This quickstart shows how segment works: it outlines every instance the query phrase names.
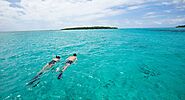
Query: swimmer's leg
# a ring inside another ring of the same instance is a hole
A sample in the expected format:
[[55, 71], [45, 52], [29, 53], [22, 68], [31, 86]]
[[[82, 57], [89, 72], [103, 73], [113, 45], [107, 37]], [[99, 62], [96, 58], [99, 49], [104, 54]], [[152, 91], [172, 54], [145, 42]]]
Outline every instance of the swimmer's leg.
[[32, 80], [37, 78], [44, 73], [42, 72], [39, 73], [39, 74], [35, 76]]
[[41, 73], [38, 73], [35, 77], [31, 79], [29, 83], [26, 85], [31, 85], [32, 84], [36, 81], [40, 79], [39, 77], [43, 74], [43, 72], [39, 72]]
[[63, 68], [62, 71], [63, 72], [71, 65], [67, 63]]
[[43, 72], [49, 68], [50, 68], [54, 65], [52, 64], [46, 64], [39, 73]]
[[58, 75], [58, 79], [60, 79], [61, 78], [63, 73], [70, 65], [71, 64], [66, 64], [63, 68], [63, 69], [59, 71], [62, 72]]

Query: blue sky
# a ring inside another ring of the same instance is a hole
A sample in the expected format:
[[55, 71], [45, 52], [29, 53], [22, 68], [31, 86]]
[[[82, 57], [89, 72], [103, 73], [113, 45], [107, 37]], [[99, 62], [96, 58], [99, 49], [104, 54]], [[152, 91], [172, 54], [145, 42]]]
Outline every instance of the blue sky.
[[94, 26], [98, 25], [111, 26], [116, 26], [122, 28], [132, 28], [155, 27], [173, 27], [179, 25], [185, 24], [185, 0], [138, 0], [134, 1], [128, 0], [0, 0], [0, 31], [12, 31], [37, 30], [60, 29], [65, 27], [84, 26]]

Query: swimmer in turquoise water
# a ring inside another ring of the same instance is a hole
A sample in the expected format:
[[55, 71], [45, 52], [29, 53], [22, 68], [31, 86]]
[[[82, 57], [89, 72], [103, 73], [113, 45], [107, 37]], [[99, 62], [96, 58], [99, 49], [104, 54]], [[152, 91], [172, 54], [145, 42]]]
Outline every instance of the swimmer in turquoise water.
[[59, 68], [58, 67], [56, 71], [58, 72], [62, 72], [58, 75], [58, 79], [60, 79], [64, 71], [73, 63], [77, 61], [77, 54], [75, 53], [74, 52], [73, 56], [68, 57], [66, 60], [65, 64], [62, 68], [62, 70]]
[[37, 75], [31, 80], [32, 81], [27, 84], [30, 85], [32, 84], [40, 78], [38, 77], [44, 73], [44, 72], [48, 70], [52, 67], [53, 67], [53, 66], [56, 62], [60, 61], [60, 56], [56, 56], [56, 57], [51, 60], [53, 61], [51, 61], [43, 67], [41, 71], [39, 71]]
[[37, 74], [42, 73], [51, 68], [56, 62], [60, 61], [60, 56], [56, 56], [56, 57], [51, 60], [53, 61], [51, 61], [42, 68], [42, 70]]

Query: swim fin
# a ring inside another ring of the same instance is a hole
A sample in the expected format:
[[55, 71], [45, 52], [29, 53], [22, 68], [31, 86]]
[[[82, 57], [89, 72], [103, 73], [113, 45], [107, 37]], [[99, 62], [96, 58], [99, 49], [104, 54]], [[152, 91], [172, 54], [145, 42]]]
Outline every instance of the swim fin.
[[37, 85], [41, 82], [40, 81], [36, 83], [33, 87], [39, 86]]
[[58, 75], [58, 79], [60, 79], [62, 76], [63, 72], [62, 72]]
[[27, 86], [30, 85], [31, 85], [35, 82], [41, 78], [35, 78], [34, 80], [30, 80], [32, 81], [28, 83]]
[[40, 79], [39, 77], [44, 73], [42, 72], [40, 73], [30, 80], [30, 82], [26, 85], [31, 85], [32, 84], [36, 81]]

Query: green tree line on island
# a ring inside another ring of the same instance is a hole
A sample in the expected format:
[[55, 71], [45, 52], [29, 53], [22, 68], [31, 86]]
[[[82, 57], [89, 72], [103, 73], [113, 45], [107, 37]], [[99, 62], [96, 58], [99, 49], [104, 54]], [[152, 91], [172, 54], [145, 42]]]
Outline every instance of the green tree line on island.
[[178, 25], [180, 26], [176, 26], [176, 28], [185, 28], [185, 25]]
[[79, 27], [65, 28], [60, 30], [75, 30], [88, 29], [119, 29], [116, 27], [112, 27], [98, 26], [95, 26], [91, 27]]

